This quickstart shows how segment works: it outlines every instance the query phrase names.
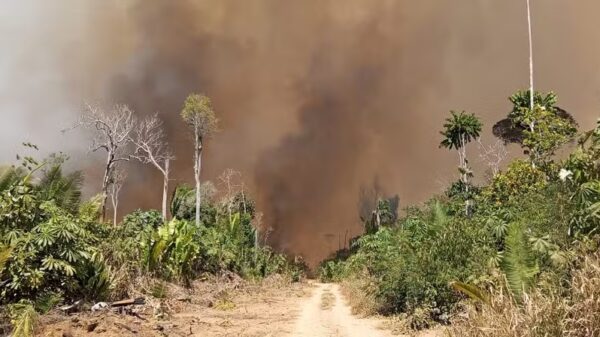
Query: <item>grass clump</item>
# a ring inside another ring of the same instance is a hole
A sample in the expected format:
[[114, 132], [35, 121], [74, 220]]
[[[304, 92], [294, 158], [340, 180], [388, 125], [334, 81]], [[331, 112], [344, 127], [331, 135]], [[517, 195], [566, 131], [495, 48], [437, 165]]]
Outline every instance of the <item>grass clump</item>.
[[323, 310], [329, 310], [334, 306], [336, 298], [334, 294], [328, 289], [325, 289], [322, 294], [321, 297], [321, 301], [320, 308]]

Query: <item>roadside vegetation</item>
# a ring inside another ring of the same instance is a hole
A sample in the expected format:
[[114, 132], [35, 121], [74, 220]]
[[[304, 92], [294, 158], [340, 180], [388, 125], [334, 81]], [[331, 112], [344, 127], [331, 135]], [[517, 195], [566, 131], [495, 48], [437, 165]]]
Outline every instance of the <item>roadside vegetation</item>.
[[[260, 233], [259, 220], [253, 201], [230, 170], [223, 175], [219, 190], [210, 182], [204, 182], [199, 190], [183, 185], [177, 187], [170, 200], [170, 218], [165, 207], [169, 160], [173, 160], [156, 117], [140, 122], [127, 107], [119, 106], [108, 112], [89, 106], [79, 125], [90, 128], [95, 134], [91, 150], [104, 150], [108, 156], [100, 194], [88, 200], [82, 200], [83, 175], [80, 171], [67, 172], [64, 165], [68, 158], [63, 154], [56, 154], [40, 160], [34, 157], [38, 146], [26, 143], [25, 150], [35, 154], [19, 156], [17, 164], [0, 169], [0, 321], [11, 321], [12, 336], [31, 336], [35, 333], [37, 316], [59, 306], [77, 303], [92, 303], [127, 299], [139, 293], [138, 285], [150, 283], [146, 296], [164, 297], [165, 281], [190, 287], [193, 281], [208, 275], [236, 274], [247, 279], [258, 280], [272, 274], [280, 274], [297, 281], [303, 270], [266, 246]], [[165, 187], [155, 189], [164, 196], [162, 210], [139, 210], [127, 215], [119, 223], [114, 216], [111, 222], [105, 220], [109, 199], [116, 213], [118, 196], [125, 172], [124, 162], [138, 159], [157, 168], [165, 175]], [[209, 133], [201, 127], [208, 114], [211, 131], [216, 122], [209, 99], [203, 96], [193, 95], [195, 99], [186, 101], [184, 118], [193, 120], [194, 129], [204, 130], [201, 136], [196, 130], [194, 143]], [[194, 178], [199, 181], [200, 156], [193, 158], [198, 163]], [[0, 334], [10, 333], [5, 325]]]
[[[414, 329], [423, 329], [439, 324], [453, 324], [448, 333], [454, 336], [600, 336], [600, 274], [598, 248], [600, 241], [600, 127], [578, 133], [576, 122], [567, 112], [558, 107], [556, 94], [519, 92], [509, 98], [511, 104], [508, 116], [494, 125], [493, 132], [504, 144], [515, 143], [523, 149], [525, 157], [501, 164], [507, 153], [502, 144], [485, 146], [479, 141], [480, 159], [488, 166], [486, 182], [479, 184], [473, 182], [474, 173], [467, 157], [467, 147], [478, 138], [482, 125], [475, 115], [453, 112], [443, 127], [441, 146], [457, 152], [459, 157], [458, 179], [441, 195], [434, 196], [422, 205], [406, 208], [399, 217], [389, 198], [380, 195], [372, 210], [372, 216], [365, 219], [365, 234], [352, 240], [352, 244], [321, 264], [320, 275], [323, 280], [342, 282], [355, 310], [367, 313], [398, 314], [405, 318], [404, 323]], [[557, 158], [554, 153], [564, 147], [566, 153]]]

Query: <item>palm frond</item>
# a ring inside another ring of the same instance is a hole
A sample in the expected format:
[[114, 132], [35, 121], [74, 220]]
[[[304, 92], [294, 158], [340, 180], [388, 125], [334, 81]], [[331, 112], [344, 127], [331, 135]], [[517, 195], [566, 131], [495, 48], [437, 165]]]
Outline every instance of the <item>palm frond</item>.
[[0, 179], [0, 191], [4, 191], [6, 190], [19, 181], [23, 179], [25, 175], [24, 171], [20, 168], [9, 167], [1, 170]]
[[72, 212], [76, 211], [81, 201], [81, 190], [83, 183], [83, 175], [81, 171], [76, 171], [67, 175], [63, 174], [61, 165], [55, 165], [45, 171], [38, 185], [38, 187], [42, 200], [53, 200], [57, 205], [66, 209]]
[[10, 247], [0, 247], [0, 275], [6, 264], [10, 258], [12, 253], [12, 248]]
[[474, 300], [479, 301], [486, 304], [489, 304], [489, 300], [487, 296], [484, 291], [476, 286], [469, 284], [463, 283], [458, 281], [454, 281], [449, 284], [453, 289], [466, 295], [470, 298]]
[[529, 290], [533, 283], [534, 278], [539, 270], [524, 234], [524, 228], [522, 224], [515, 222], [509, 226], [505, 244], [506, 249], [500, 266], [505, 275], [508, 287], [516, 301], [520, 302], [524, 294]]
[[176, 217], [180, 217], [183, 212], [188, 200], [191, 200], [194, 196], [195, 190], [190, 187], [185, 185], [178, 186], [173, 193], [171, 201], [170, 210], [171, 214]]
[[37, 319], [38, 316], [33, 305], [29, 302], [23, 301], [16, 304], [11, 305], [9, 308], [11, 318], [11, 322], [13, 326], [12, 337], [30, 337], [34, 336], [34, 332]]

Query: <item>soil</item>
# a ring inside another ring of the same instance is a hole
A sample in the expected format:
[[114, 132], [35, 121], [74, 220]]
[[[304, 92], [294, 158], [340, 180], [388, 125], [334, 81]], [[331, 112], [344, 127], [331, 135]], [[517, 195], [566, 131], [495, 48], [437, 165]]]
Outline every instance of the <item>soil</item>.
[[[360, 318], [352, 314], [350, 307], [341, 295], [339, 285], [335, 284], [315, 284], [315, 288], [310, 298], [304, 300], [301, 304], [301, 313], [295, 323], [290, 337], [389, 337], [394, 336], [391, 332], [383, 329], [387, 322], [385, 318]], [[415, 334], [420, 337], [435, 337], [442, 336], [441, 331], [435, 331], [434, 330], [417, 333]]]
[[[169, 300], [147, 299], [147, 304], [118, 313], [111, 311], [92, 312], [86, 311], [69, 316], [57, 313], [44, 316], [38, 330], [37, 336], [62, 337], [96, 336], [101, 337], [134, 336], [138, 337], [155, 336], [184, 336], [223, 337], [227, 336], [294, 337], [385, 337], [394, 336], [389, 332], [381, 329], [385, 320], [370, 318], [359, 318], [351, 314], [350, 308], [340, 294], [339, 285], [303, 282], [290, 284], [282, 280], [271, 279], [259, 284], [247, 284], [243, 282], [230, 282], [222, 285], [207, 282], [194, 284], [193, 291], [182, 289], [169, 289]], [[433, 331], [418, 335], [424, 337], [442, 336]]]

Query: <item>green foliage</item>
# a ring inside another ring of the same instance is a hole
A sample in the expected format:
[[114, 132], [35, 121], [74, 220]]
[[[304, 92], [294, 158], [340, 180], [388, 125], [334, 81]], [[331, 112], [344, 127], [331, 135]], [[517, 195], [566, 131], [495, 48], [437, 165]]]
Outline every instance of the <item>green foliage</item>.
[[83, 182], [83, 174], [79, 171], [64, 175], [60, 164], [56, 164], [44, 172], [37, 186], [39, 190], [40, 199], [46, 201], [53, 201], [56, 205], [73, 213], [76, 212], [81, 201], [81, 189]]
[[[63, 175], [61, 167], [65, 156], [52, 156], [41, 164], [29, 156], [24, 159], [23, 169], [12, 169], [4, 172], [0, 194], [0, 244], [2, 255], [0, 274], [0, 281], [4, 285], [0, 291], [0, 303], [17, 302], [24, 297], [40, 304], [39, 309], [44, 310], [54, 298], [77, 298], [81, 296], [92, 299], [103, 297], [108, 291], [109, 281], [101, 286], [92, 280], [106, 275], [104, 261], [96, 254], [103, 226], [96, 222], [99, 206], [97, 198], [80, 205], [80, 195], [81, 173]], [[53, 163], [48, 170], [42, 171], [39, 177], [33, 176], [40, 167]]]
[[473, 114], [468, 114], [464, 111], [458, 113], [454, 111], [451, 111], [451, 117], [447, 119], [444, 125], [444, 129], [441, 133], [444, 138], [440, 144], [441, 147], [458, 149], [463, 148], [466, 144], [479, 137], [482, 127], [481, 121]]
[[7, 262], [10, 258], [12, 254], [12, 247], [8, 246], [1, 245], [0, 248], [0, 276]]
[[24, 296], [34, 300], [38, 295], [48, 291], [58, 291], [63, 292], [68, 296], [73, 296], [84, 290], [84, 284], [87, 280], [83, 271], [93, 262], [92, 257], [96, 250], [94, 246], [99, 242], [87, 229], [89, 225], [74, 216], [59, 208], [51, 202], [45, 202], [39, 206], [44, 215], [46, 220], [34, 226], [17, 237], [8, 236], [10, 242], [4, 242], [12, 247], [12, 258], [7, 262], [4, 273], [10, 280], [0, 292], [0, 299], [14, 299]]
[[197, 131], [200, 138], [207, 137], [217, 129], [218, 120], [213, 109], [211, 100], [208, 96], [201, 94], [190, 94], [185, 100], [181, 115], [184, 121]]
[[530, 91], [519, 91], [509, 98], [513, 106], [506, 120], [499, 122], [494, 128], [494, 133], [501, 138], [508, 142], [517, 142], [524, 148], [534, 162], [542, 162], [552, 155], [560, 146], [573, 139], [577, 132], [576, 123], [570, 115], [556, 106], [557, 96], [551, 92], [545, 95], [538, 92], [534, 93], [533, 111], [530, 105]]
[[[504, 170], [495, 175], [489, 185], [476, 188], [469, 183], [470, 172], [464, 149], [465, 144], [480, 134], [480, 125], [473, 115], [453, 113], [444, 126], [442, 147], [458, 150], [461, 161], [461, 180], [449, 187], [443, 198], [434, 197], [422, 206], [409, 208], [394, 226], [373, 228], [357, 239], [350, 250], [324, 262], [319, 269], [324, 281], [353, 280], [369, 280], [362, 282], [354, 282], [380, 312], [406, 312], [418, 328], [432, 319], [443, 321], [465, 295], [484, 303], [491, 303], [488, 293], [507, 287], [513, 305], [526, 304], [529, 295], [544, 290], [555, 296], [566, 296], [568, 281], [573, 268], [573, 248], [580, 242], [588, 242], [600, 226], [600, 165], [600, 127], [584, 134], [577, 148], [562, 165], [550, 159], [557, 148], [574, 137], [576, 123], [566, 112], [555, 106], [557, 97], [553, 94], [543, 95], [536, 93], [534, 111], [529, 110], [529, 96], [522, 92], [511, 97], [513, 108], [508, 119], [494, 126], [494, 133], [507, 141], [518, 142], [531, 154], [530, 161], [515, 160]], [[464, 212], [465, 201], [471, 202], [469, 212]]]
[[148, 241], [142, 243], [143, 259], [145, 266], [149, 271], [162, 274], [166, 278], [180, 279], [189, 283], [194, 274], [194, 265], [200, 252], [199, 235], [199, 228], [187, 221], [174, 219], [167, 223], [161, 226], [150, 236]]
[[[195, 189], [186, 185], [180, 185], [174, 191], [171, 204], [171, 213], [175, 218], [185, 220], [194, 220], [196, 211], [195, 206]], [[200, 222], [206, 226], [210, 226], [216, 223], [217, 210], [212, 200], [213, 190], [211, 192], [212, 184], [204, 183], [201, 190], [202, 198], [201, 197], [202, 202], [200, 208]]]
[[176, 279], [188, 282], [199, 272], [208, 272], [217, 273], [223, 270], [229, 270], [246, 277], [259, 278], [274, 273], [298, 273], [296, 269], [281, 254], [273, 253], [269, 247], [255, 247], [257, 233], [252, 224], [254, 205], [252, 201], [246, 197], [242, 198], [234, 198], [233, 207], [226, 200], [216, 206], [210, 198], [204, 198], [201, 224], [198, 228], [194, 223], [194, 194], [192, 189], [184, 186], [178, 188], [173, 199], [172, 208], [175, 219], [144, 236], [141, 251], [145, 269], [159, 276], [169, 279]]
[[490, 237], [478, 223], [448, 213], [446, 204], [440, 200], [434, 200], [423, 209], [409, 209], [405, 217], [400, 219], [397, 227], [382, 227], [377, 232], [360, 237], [356, 242], [356, 251], [344, 262], [329, 261], [321, 267], [322, 278], [326, 280], [338, 280], [342, 278], [376, 279], [375, 300], [379, 305], [378, 312], [407, 312], [412, 313], [422, 307], [430, 308], [433, 316], [448, 313], [460, 298], [448, 285], [452, 281], [459, 279], [469, 279], [482, 272], [493, 251]]
[[[199, 274], [229, 271], [251, 278], [261, 278], [274, 273], [284, 273], [297, 280], [301, 277], [302, 269], [268, 247], [259, 247], [259, 234], [253, 225], [255, 208], [254, 202], [244, 194], [240, 193], [220, 202], [214, 200], [215, 191], [212, 184], [205, 183], [202, 187], [203, 201], [200, 227], [192, 222], [195, 216], [194, 190], [185, 186], [177, 188], [173, 198], [172, 209], [175, 218], [166, 224], [158, 211], [136, 211], [126, 216], [116, 228], [97, 221], [103, 199], [101, 195], [81, 203], [82, 174], [78, 172], [63, 174], [62, 165], [67, 158], [62, 155], [54, 155], [40, 162], [29, 156], [21, 158], [21, 168], [3, 168], [0, 178], [0, 306], [8, 305], [14, 327], [14, 336], [28, 336], [33, 334], [37, 312], [44, 313], [64, 301], [69, 302], [76, 300], [95, 301], [127, 296], [134, 280], [141, 276], [153, 276], [159, 280], [181, 281], [188, 285]], [[156, 289], [155, 294], [162, 297], [165, 293]]]
[[34, 304], [35, 310], [40, 313], [43, 314], [47, 313], [60, 303], [63, 301], [63, 295], [57, 292], [49, 292], [44, 294], [40, 295]]
[[0, 177], [0, 191], [4, 191], [8, 189], [14, 185], [20, 182], [26, 175], [24, 170], [20, 168], [9, 167], [2, 170]]
[[32, 303], [28, 301], [24, 300], [17, 303], [13, 304], [8, 307], [9, 311], [9, 315], [13, 326], [12, 337], [33, 337], [35, 332], [35, 327], [37, 322], [38, 316], [36, 312]]
[[124, 217], [119, 229], [121, 236], [134, 236], [135, 234], [148, 228], [157, 228], [164, 223], [160, 212], [156, 210], [143, 211], [138, 209]]
[[372, 234], [377, 231], [379, 227], [384, 226], [392, 226], [396, 223], [398, 216], [397, 212], [398, 202], [398, 197], [386, 199], [378, 199], [376, 203], [375, 208], [371, 213], [371, 217], [363, 220], [366, 233]]
[[533, 284], [534, 278], [539, 271], [534, 258], [531, 248], [525, 238], [523, 225], [518, 222], [514, 222], [509, 227], [508, 234], [506, 238], [506, 248], [501, 265], [502, 270], [504, 271], [509, 289], [517, 300], [521, 301], [524, 293], [527, 293]]
[[499, 205], [506, 202], [522, 198], [529, 193], [539, 191], [545, 188], [548, 184], [548, 179], [545, 172], [541, 168], [533, 166], [528, 162], [521, 160], [516, 160], [510, 164], [506, 171], [496, 175], [493, 179], [492, 183], [487, 187], [483, 189], [483, 196]]

